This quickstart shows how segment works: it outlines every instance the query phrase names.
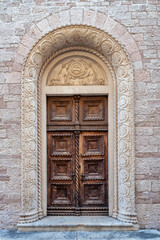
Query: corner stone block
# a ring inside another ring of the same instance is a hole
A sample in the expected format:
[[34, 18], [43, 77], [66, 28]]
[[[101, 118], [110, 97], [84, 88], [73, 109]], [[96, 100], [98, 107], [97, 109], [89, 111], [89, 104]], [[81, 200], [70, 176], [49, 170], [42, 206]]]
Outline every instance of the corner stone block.
[[137, 52], [135, 52], [131, 54], [131, 58], [132, 62], [142, 61], [141, 55], [140, 54], [138, 50]]
[[72, 9], [70, 10], [71, 24], [78, 24], [82, 23], [83, 17], [83, 9], [77, 9], [79, 10], [75, 9]]
[[136, 61], [134, 62], [133, 63], [134, 69], [142, 69], [143, 68], [142, 63], [142, 61]]
[[135, 42], [133, 38], [129, 37], [131, 38], [127, 40], [129, 41], [126, 41], [125, 47], [129, 54], [133, 54], [135, 52], [139, 51]]
[[42, 33], [42, 34], [49, 33], [47, 32], [51, 31], [51, 29], [49, 25], [49, 23], [47, 19], [44, 19], [38, 23], [37, 22], [37, 26]]
[[30, 50], [30, 49], [22, 44], [20, 44], [17, 51], [17, 54], [19, 54], [25, 57], [27, 56]]
[[118, 39], [126, 33], [128, 31], [124, 28], [126, 27], [124, 27], [118, 23], [116, 23], [112, 29], [111, 27], [110, 33], [117, 39]]
[[55, 15], [51, 15], [47, 17], [47, 19], [52, 30], [56, 29], [56, 28], [60, 27], [60, 22], [58, 14], [53, 14]]
[[59, 11], [59, 16], [60, 24], [63, 26], [71, 24], [70, 23], [70, 12], [68, 11], [62, 11], [60, 13]]
[[[107, 33], [111, 34], [112, 30], [115, 26], [117, 23], [115, 20], [108, 16], [108, 18], [106, 20], [104, 27], [104, 31], [109, 32]], [[113, 35], [114, 37], [114, 34]]]
[[103, 13], [99, 12], [97, 12], [96, 17], [95, 23], [96, 27], [103, 28], [107, 18], [107, 15]]
[[25, 56], [19, 55], [21, 54], [16, 53], [14, 57], [16, 63], [23, 65]]
[[128, 32], [127, 32], [121, 37], [119, 38], [121, 39], [119, 39], [121, 43], [125, 46], [125, 48], [130, 55], [136, 52], [139, 52], [139, 50], [136, 44], [134, 39], [132, 38]]
[[15, 61], [13, 64], [13, 66], [12, 70], [16, 72], [22, 72], [23, 70], [23, 64], [21, 64]]
[[89, 10], [84, 10], [83, 24], [92, 25], [93, 25], [93, 24], [95, 21], [95, 15], [96, 17], [95, 11]]
[[21, 43], [26, 46], [26, 47], [31, 48], [33, 47], [36, 41], [33, 39], [32, 38], [30, 35], [26, 34], [23, 38]]
[[28, 33], [29, 36], [33, 38], [32, 39], [36, 40], [35, 41], [39, 40], [42, 36], [42, 34], [38, 27], [35, 25], [32, 27], [31, 27]]

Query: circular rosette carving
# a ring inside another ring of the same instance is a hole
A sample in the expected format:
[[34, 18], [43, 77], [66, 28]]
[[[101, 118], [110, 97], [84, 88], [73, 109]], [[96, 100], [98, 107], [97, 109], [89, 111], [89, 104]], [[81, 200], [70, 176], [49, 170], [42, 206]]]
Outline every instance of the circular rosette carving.
[[121, 63], [123, 59], [123, 57], [121, 53], [119, 52], [114, 52], [112, 55], [111, 59], [113, 67], [114, 66], [118, 66], [120, 63], [121, 65]]
[[126, 65], [122, 65], [118, 67], [117, 72], [116, 74], [119, 79], [121, 79], [128, 78], [130, 74], [130, 70], [128, 66]]
[[31, 170], [32, 169], [36, 169], [36, 164], [35, 160], [36, 158], [34, 153], [33, 152], [29, 153], [27, 153], [29, 152], [25, 153], [25, 169], [27, 172], [29, 168]]
[[129, 89], [128, 82], [126, 81], [121, 81], [118, 86], [119, 88], [119, 93], [122, 94], [126, 92], [128, 92], [128, 87]]
[[89, 45], [94, 47], [98, 47], [100, 45], [101, 41], [101, 36], [95, 32], [92, 32], [87, 35], [87, 40]]
[[36, 148], [36, 144], [35, 141], [28, 141], [30, 142], [26, 142], [25, 146], [26, 150], [25, 148], [26, 152], [35, 152]]
[[121, 184], [120, 185], [120, 198], [123, 197], [121, 198], [125, 197], [129, 197], [130, 195], [130, 189], [127, 185]]
[[120, 97], [118, 102], [120, 107], [121, 108], [125, 108], [128, 104], [129, 100], [128, 102], [128, 97], [124, 95], [125, 96], [122, 96]]
[[119, 200], [119, 206], [122, 208], [120, 209], [127, 212], [127, 213], [132, 211], [132, 209], [130, 201], [130, 196], [127, 195], [128, 198], [121, 197]]
[[25, 121], [30, 122], [28, 123], [34, 124], [36, 121], [36, 115], [34, 111], [28, 111], [30, 112], [26, 112], [25, 115]]
[[35, 170], [31, 170], [30, 172], [25, 173], [25, 177], [24, 175], [25, 181], [27, 183], [35, 183], [33, 182], [37, 179], [36, 178]]
[[114, 47], [114, 43], [108, 39], [109, 40], [104, 40], [101, 45], [101, 47], [102, 51], [105, 56], [112, 54]]
[[35, 199], [35, 195], [33, 195], [33, 197], [29, 195], [27, 195], [28, 199], [27, 204], [27, 211], [31, 211], [36, 209], [37, 203], [37, 201]]
[[25, 129], [25, 132], [26, 136], [32, 139], [34, 139], [36, 136], [36, 128], [33, 126], [30, 127]]
[[130, 176], [128, 171], [123, 169], [119, 171], [121, 172], [119, 173], [120, 177], [120, 181], [121, 183], [126, 182], [128, 182], [130, 180]]
[[56, 33], [58, 34], [54, 34], [53, 39], [53, 41], [56, 49], [57, 48], [58, 49], [65, 46], [66, 42], [66, 36], [65, 35], [61, 33]]
[[27, 72], [27, 76], [26, 77], [33, 80], [36, 80], [38, 75], [37, 72], [36, 68], [32, 67], [29, 67], [26, 72]]
[[52, 53], [52, 47], [53, 49], [52, 44], [50, 41], [45, 41], [43, 42], [42, 43], [40, 47], [40, 51], [45, 55], [48, 55]]
[[121, 140], [119, 144], [120, 148], [120, 152], [122, 153], [127, 152], [127, 151], [129, 148], [129, 143], [125, 140]]
[[43, 61], [43, 57], [42, 54], [37, 52], [38, 53], [33, 54], [32, 58], [33, 62], [36, 66], [41, 66]]
[[28, 187], [28, 189], [27, 194], [29, 198], [34, 198], [36, 195], [36, 186], [34, 185], [32, 185]]
[[32, 109], [34, 108], [35, 110], [36, 104], [36, 99], [33, 97], [28, 97], [30, 98], [25, 98], [25, 107], [29, 107], [27, 108]]
[[120, 167], [127, 167], [128, 166], [130, 162], [129, 157], [123, 154], [124, 155], [120, 155]]
[[35, 97], [36, 92], [36, 88], [35, 83], [31, 82], [27, 83], [25, 83], [24, 87], [25, 97], [28, 97], [28, 95], [34, 95]]
[[123, 125], [119, 127], [120, 137], [122, 138], [126, 137], [129, 133], [129, 129], [128, 125]]
[[119, 123], [124, 123], [128, 120], [129, 116], [127, 111], [123, 109], [123, 110], [120, 111], [119, 116]]

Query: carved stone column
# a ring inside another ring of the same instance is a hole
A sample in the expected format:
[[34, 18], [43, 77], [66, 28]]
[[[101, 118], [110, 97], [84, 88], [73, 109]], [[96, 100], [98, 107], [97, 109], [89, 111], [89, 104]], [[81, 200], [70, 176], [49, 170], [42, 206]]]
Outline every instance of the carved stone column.
[[20, 217], [19, 223], [23, 223], [32, 222], [42, 217], [41, 200], [39, 197], [38, 188], [39, 183], [38, 182], [39, 177], [41, 169], [39, 168], [39, 164], [40, 164], [37, 160], [37, 156], [38, 140], [37, 136], [38, 132], [37, 123], [37, 83], [34, 79], [30, 79], [25, 76], [22, 89], [22, 100], [23, 98], [22, 105], [22, 125], [21, 129], [22, 133], [22, 187], [21, 197], [22, 211]]
[[135, 158], [134, 153], [134, 117], [133, 100], [134, 102], [133, 95], [133, 83], [132, 72], [129, 66], [125, 65], [123, 70], [121, 66], [121, 73], [119, 77], [117, 85], [118, 87], [118, 145], [119, 149], [118, 150], [118, 206], [119, 211], [118, 212], [118, 219], [124, 221], [133, 223], [137, 223], [137, 218], [135, 212], [135, 198], [134, 165]]

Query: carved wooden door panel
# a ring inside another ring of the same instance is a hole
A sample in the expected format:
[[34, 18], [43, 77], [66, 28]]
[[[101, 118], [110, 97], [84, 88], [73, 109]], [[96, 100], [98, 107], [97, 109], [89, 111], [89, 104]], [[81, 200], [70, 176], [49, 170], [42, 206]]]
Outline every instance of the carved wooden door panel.
[[87, 215], [85, 214], [94, 215], [106, 215], [108, 212], [108, 192], [107, 188], [108, 184], [107, 141], [107, 125], [108, 121], [107, 110], [107, 96], [93, 97], [85, 97], [75, 96], [73, 97], [48, 97], [47, 130], [47, 154], [48, 158], [47, 163], [47, 167], [48, 171], [47, 176], [48, 182], [47, 209], [48, 215]]
[[107, 213], [107, 201], [108, 203], [107, 194], [107, 188], [108, 176], [107, 178], [108, 168], [106, 160], [107, 158], [107, 132], [84, 132], [80, 134], [79, 144], [80, 142], [79, 148], [80, 156], [79, 160], [80, 164], [80, 200], [81, 210], [85, 212], [89, 212], [93, 215], [93, 212], [99, 212], [104, 214]]
[[48, 211], [52, 212], [52, 207], [53, 205], [55, 211], [61, 208], [67, 209], [69, 207], [70, 211], [72, 209], [71, 208], [75, 206], [75, 184], [74, 179], [75, 173], [75, 164], [73, 160], [75, 157], [75, 149], [74, 136], [73, 132], [49, 132], [48, 135], [48, 191], [48, 207], [49, 205]]

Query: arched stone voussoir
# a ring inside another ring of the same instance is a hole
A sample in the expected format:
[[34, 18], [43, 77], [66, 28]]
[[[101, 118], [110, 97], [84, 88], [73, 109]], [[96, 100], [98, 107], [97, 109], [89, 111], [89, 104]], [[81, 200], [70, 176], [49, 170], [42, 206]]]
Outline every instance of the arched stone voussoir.
[[138, 63], [139, 61], [139, 69], [142, 68], [142, 60], [140, 52], [134, 38], [130, 34], [125, 27], [106, 14], [101, 12], [92, 10], [84, 9], [74, 9], [69, 10], [65, 10], [48, 16], [32, 26], [28, 32], [24, 35], [17, 51], [21, 56], [27, 56], [31, 50], [42, 37], [56, 29], [69, 25], [75, 24], [82, 25], [80, 24], [95, 27], [108, 33], [118, 41], [122, 45], [126, 52], [128, 56], [133, 62], [137, 62], [136, 58], [139, 58]]

